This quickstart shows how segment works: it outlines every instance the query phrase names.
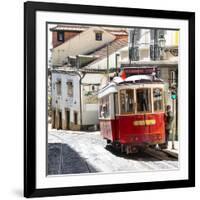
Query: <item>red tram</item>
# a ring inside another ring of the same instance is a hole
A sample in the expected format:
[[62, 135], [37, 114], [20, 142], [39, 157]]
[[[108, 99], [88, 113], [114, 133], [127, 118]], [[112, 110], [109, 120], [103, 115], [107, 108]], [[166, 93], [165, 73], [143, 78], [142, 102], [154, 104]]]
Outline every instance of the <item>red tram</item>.
[[165, 143], [165, 139], [164, 100], [164, 82], [161, 80], [149, 75], [136, 75], [128, 77], [124, 80], [119, 77], [115, 77], [112, 82], [111, 82], [99, 91], [98, 97], [99, 99], [99, 114], [100, 128], [103, 138], [107, 140], [107, 143], [110, 143], [114, 146], [121, 149], [122, 152], [131, 153], [144, 148], [150, 145], [161, 144]]

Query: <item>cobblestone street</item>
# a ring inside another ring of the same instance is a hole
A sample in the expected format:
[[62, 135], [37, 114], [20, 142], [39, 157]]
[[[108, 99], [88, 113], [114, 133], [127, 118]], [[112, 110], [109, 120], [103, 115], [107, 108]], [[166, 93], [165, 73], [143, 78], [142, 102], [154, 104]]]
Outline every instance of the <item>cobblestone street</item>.
[[54, 129], [48, 132], [48, 175], [63, 174], [90, 173], [99, 172], [109, 173], [114, 172], [130, 171], [135, 172], [140, 171], [163, 170], [174, 170], [178, 169], [178, 159], [169, 158], [165, 159], [165, 157], [161, 158], [162, 159], [150, 155], [145, 152], [127, 155], [126, 154], [122, 154], [116, 151], [110, 146], [106, 146], [106, 141], [101, 138], [100, 132], [86, 132], [55, 130]]

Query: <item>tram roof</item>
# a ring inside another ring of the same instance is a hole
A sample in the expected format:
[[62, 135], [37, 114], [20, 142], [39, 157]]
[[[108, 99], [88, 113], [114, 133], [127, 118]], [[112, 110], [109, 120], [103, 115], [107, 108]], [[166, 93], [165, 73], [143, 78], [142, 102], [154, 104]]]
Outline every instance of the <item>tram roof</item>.
[[143, 84], [149, 84], [162, 83], [163, 85], [164, 81], [163, 80], [155, 77], [156, 76], [148, 75], [132, 75], [134, 76], [127, 77], [125, 80], [120, 77], [114, 77], [113, 80], [104, 87], [99, 91], [98, 96], [100, 98], [107, 95], [111, 93], [115, 93], [119, 91], [118, 90], [117, 86], [124, 85], [138, 85], [142, 83]]

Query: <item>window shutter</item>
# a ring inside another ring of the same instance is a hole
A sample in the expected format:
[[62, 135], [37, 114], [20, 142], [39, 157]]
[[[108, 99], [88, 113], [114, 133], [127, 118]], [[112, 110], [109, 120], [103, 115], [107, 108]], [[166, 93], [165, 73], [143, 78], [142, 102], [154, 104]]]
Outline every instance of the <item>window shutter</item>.
[[160, 58], [160, 48], [158, 42], [160, 40], [158, 40], [160, 36], [160, 34], [164, 34], [164, 30], [152, 29], [150, 31], [151, 44], [150, 45], [150, 58], [153, 60], [159, 60]]
[[130, 30], [129, 43], [129, 59], [131, 60], [138, 61], [139, 59], [139, 43], [141, 35], [141, 30], [139, 29], [132, 29], [134, 30]]

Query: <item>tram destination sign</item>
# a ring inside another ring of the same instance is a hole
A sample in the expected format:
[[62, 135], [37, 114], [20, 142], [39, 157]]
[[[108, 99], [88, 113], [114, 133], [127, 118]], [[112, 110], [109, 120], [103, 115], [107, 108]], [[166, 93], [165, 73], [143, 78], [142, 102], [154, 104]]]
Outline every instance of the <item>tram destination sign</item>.
[[135, 68], [131, 67], [124, 67], [124, 70], [126, 74], [131, 75], [146, 74], [153, 74], [151, 73], [156, 72], [156, 67], [133, 67]]

